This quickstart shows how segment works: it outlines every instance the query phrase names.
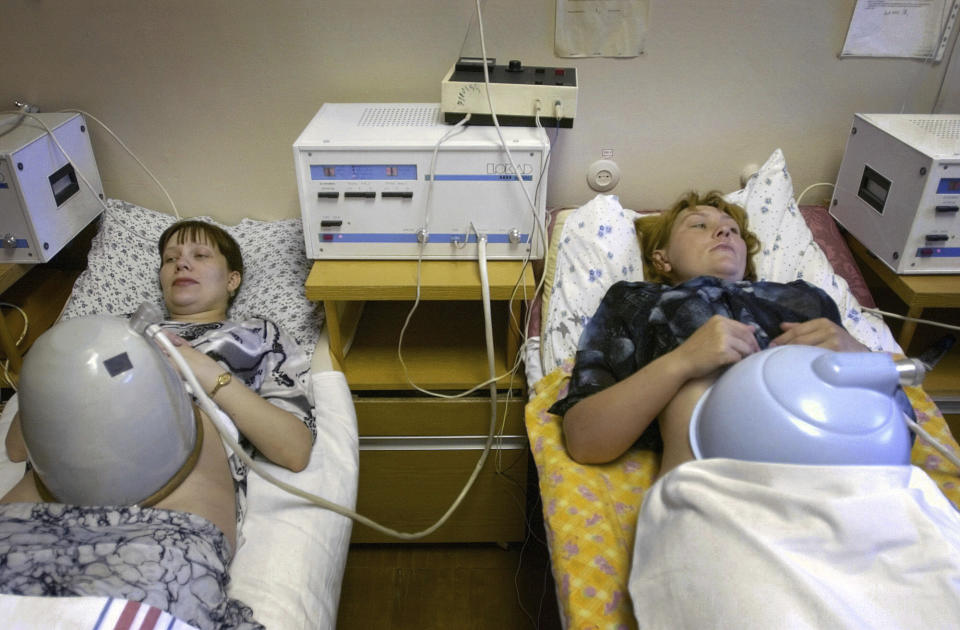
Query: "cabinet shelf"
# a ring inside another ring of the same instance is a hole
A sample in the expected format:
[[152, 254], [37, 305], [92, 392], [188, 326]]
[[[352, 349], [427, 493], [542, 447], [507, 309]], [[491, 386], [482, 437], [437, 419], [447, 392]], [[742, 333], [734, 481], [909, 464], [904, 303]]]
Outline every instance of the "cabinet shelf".
[[[419, 386], [431, 390], [464, 390], [486, 381], [489, 377], [482, 308], [481, 302], [422, 302], [412, 317], [403, 339], [402, 354], [410, 379]], [[353, 390], [411, 390], [398, 356], [398, 342], [402, 326], [410, 310], [412, 302], [366, 302], [353, 344], [342, 365], [347, 380]], [[494, 351], [496, 374], [505, 374], [508, 368], [506, 350], [502, 335], [496, 335]], [[506, 313], [498, 309], [492, 312], [493, 330], [502, 332], [506, 325]], [[511, 386], [507, 376], [498, 382], [499, 389]], [[514, 378], [514, 387], [522, 386], [522, 375]]]

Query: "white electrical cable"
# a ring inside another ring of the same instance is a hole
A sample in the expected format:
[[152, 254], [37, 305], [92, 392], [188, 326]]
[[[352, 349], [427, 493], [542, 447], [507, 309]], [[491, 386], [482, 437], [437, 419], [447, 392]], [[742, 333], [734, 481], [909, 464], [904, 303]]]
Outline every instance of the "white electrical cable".
[[[532, 242], [535, 237], [540, 239], [542, 244], [546, 244], [546, 238], [537, 216], [537, 208], [534, 200], [530, 196], [529, 192], [523, 184], [521, 173], [510, 151], [501, 129], [492, 99], [486, 48], [481, 9], [481, 0], [476, 0], [476, 6], [479, 38], [481, 46], [482, 64], [487, 100], [492, 120], [503, 149], [513, 169], [514, 174], [527, 200], [531, 210], [533, 221], [533, 228], [531, 232], [531, 251], [532, 249]], [[547, 248], [544, 247], [544, 254]]]
[[890, 317], [906, 321], [926, 324], [952, 330], [960, 331], [960, 326], [953, 325], [926, 319], [917, 318], [901, 315], [894, 313], [888, 312], [878, 309], [866, 307], [861, 307], [862, 311], [882, 316]]
[[960, 457], [951, 451], [939, 442], [918, 424], [918, 423], [911, 419], [905, 414], [903, 414], [904, 419], [909, 428], [917, 434], [932, 447], [952, 463], [960, 470]]
[[[365, 516], [285, 482], [277, 478], [249, 456], [232, 436], [230, 429], [223, 424], [218, 407], [199, 383], [186, 361], [177, 348], [163, 332], [158, 324], [150, 324], [144, 332], [162, 346], [177, 366], [181, 374], [189, 384], [200, 406], [210, 419], [229, 448], [252, 470], [273, 485], [293, 495], [300, 497], [313, 504], [344, 516], [382, 533], [402, 540], [415, 540], [428, 536], [444, 525], [461, 503], [473, 485], [483, 467], [492, 445], [495, 413], [491, 419], [491, 429], [483, 451], [477, 464], [462, 491], [439, 520], [429, 527], [418, 532], [401, 532], [380, 524]], [[481, 246], [481, 258], [485, 259], [485, 252]], [[488, 330], [488, 336], [492, 339], [492, 330]]]
[[823, 186], [827, 186], [834, 187], [835, 185], [829, 182], [822, 182], [808, 185], [796, 198], [795, 202], [797, 206], [800, 206], [801, 200], [806, 194], [810, 190], [817, 187]]
[[419, 258], [422, 259], [423, 251], [423, 246], [429, 237], [430, 204], [436, 173], [436, 165], [438, 154], [441, 144], [457, 133], [464, 131], [464, 125], [471, 119], [471, 114], [469, 112], [438, 140], [434, 147], [430, 164], [429, 181], [425, 197], [423, 228], [425, 232], [426, 238], [421, 244], [419, 252]]
[[138, 164], [162, 191], [171, 207], [174, 216], [179, 220], [181, 217], [176, 205], [166, 189], [150, 170], [134, 153], [107, 125], [91, 114], [79, 109], [65, 109], [64, 112], [78, 113], [95, 122], [101, 126]]

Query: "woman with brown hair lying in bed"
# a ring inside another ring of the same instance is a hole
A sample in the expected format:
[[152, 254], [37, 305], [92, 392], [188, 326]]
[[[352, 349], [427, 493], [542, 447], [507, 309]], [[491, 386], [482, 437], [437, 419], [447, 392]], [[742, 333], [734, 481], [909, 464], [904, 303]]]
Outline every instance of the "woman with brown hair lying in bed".
[[663, 450], [660, 475], [693, 458], [688, 437], [689, 421], [695, 404], [724, 368], [764, 348], [777, 345], [803, 344], [845, 351], [869, 351], [843, 328], [837, 307], [825, 292], [801, 280], [785, 284], [756, 281], [752, 257], [759, 249], [758, 238], [748, 229], [746, 212], [714, 191], [703, 196], [691, 191], [663, 214], [638, 218], [637, 226], [648, 282], [620, 282], [611, 287], [581, 336], [567, 396], [554, 404], [549, 411], [562, 416], [567, 452], [580, 463], [604, 463], [617, 458], [636, 442]]
[[[181, 483], [151, 506], [73, 506], [43, 501], [32, 469], [0, 502], [0, 557], [18, 557], [18, 571], [8, 565], [0, 572], [0, 592], [28, 595], [103, 595], [143, 601], [202, 628], [257, 627], [247, 606], [226, 598], [227, 568], [234, 552], [245, 505], [246, 469], [236, 455], [228, 456], [210, 419], [201, 413], [203, 439], [195, 466]], [[203, 387], [236, 426], [244, 441], [274, 463], [298, 472], [308, 464], [315, 431], [313, 406], [306, 380], [310, 368], [305, 353], [276, 324], [264, 319], [229, 321], [226, 313], [243, 280], [243, 263], [238, 245], [230, 235], [215, 225], [198, 221], [182, 221], [165, 230], [158, 243], [161, 263], [158, 275], [169, 317], [161, 326], [180, 351]], [[10, 460], [23, 461], [28, 456], [17, 417], [5, 439]], [[42, 542], [46, 530], [64, 543], [52, 553]], [[56, 558], [58, 554], [70, 561], [44, 562], [43, 557]]]

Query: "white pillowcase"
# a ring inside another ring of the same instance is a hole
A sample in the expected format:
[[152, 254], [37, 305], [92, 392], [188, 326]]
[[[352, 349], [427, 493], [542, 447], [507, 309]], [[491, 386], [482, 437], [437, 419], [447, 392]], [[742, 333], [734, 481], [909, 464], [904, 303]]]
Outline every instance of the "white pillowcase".
[[[92, 244], [87, 267], [78, 278], [63, 313], [64, 318], [103, 313], [122, 315], [133, 313], [142, 302], [148, 301], [164, 306], [158, 278], [159, 260], [157, 241], [164, 230], [175, 221], [175, 217], [111, 198], [101, 219], [101, 226]], [[245, 270], [243, 283], [229, 314], [233, 318], [265, 317], [275, 322], [293, 337], [311, 355], [317, 342], [324, 319], [322, 307], [306, 299], [303, 287], [312, 262], [306, 258], [301, 219], [291, 219], [265, 222], [245, 219], [235, 226], [225, 226], [205, 217], [198, 217], [222, 227], [237, 240], [243, 255]]]
[[622, 207], [615, 195], [599, 195], [566, 216], [559, 234], [555, 229], [553, 237], [556, 249], [555, 273], [552, 279], [552, 288], [545, 310], [544, 324], [541, 329], [541, 354], [544, 375], [550, 372], [575, 353], [583, 327], [592, 316], [609, 287], [621, 280], [639, 281], [643, 279], [642, 261], [634, 224], [638, 214]]
[[[543, 374], [548, 374], [574, 355], [584, 326], [592, 316], [609, 287], [621, 280], [642, 281], [642, 261], [634, 225], [638, 213], [622, 208], [616, 196], [600, 195], [567, 215], [560, 234], [554, 233], [550, 249], [557, 248], [552, 292], [544, 309], [545, 316], [541, 331], [540, 349]], [[760, 238], [762, 250], [754, 257], [758, 279], [783, 282], [803, 279], [827, 292], [836, 302], [845, 327], [853, 336], [873, 350], [901, 352], [888, 328], [879, 317], [863, 311], [843, 278], [835, 273], [826, 256], [814, 239], [794, 199], [792, 182], [782, 151], [778, 148], [742, 189], [726, 195], [726, 199], [745, 208], [751, 230]]]
[[816, 242], [795, 201], [792, 182], [782, 150], [777, 149], [747, 183], [744, 189], [725, 195], [726, 199], [745, 208], [748, 214], [750, 229], [760, 238], [761, 250], [754, 259], [759, 279], [786, 283], [800, 278], [824, 290], [837, 304], [845, 328], [859, 341], [874, 351], [902, 352], [889, 329], [879, 316], [864, 312], [844, 278], [836, 273], [822, 249]]

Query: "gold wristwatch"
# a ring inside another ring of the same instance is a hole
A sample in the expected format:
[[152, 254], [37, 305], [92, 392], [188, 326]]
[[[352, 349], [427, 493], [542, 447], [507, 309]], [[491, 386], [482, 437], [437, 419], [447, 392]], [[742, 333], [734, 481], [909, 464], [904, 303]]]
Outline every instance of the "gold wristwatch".
[[218, 390], [227, 385], [232, 381], [232, 376], [231, 372], [225, 371], [217, 377], [215, 385], [209, 395], [212, 399], [218, 391]]

